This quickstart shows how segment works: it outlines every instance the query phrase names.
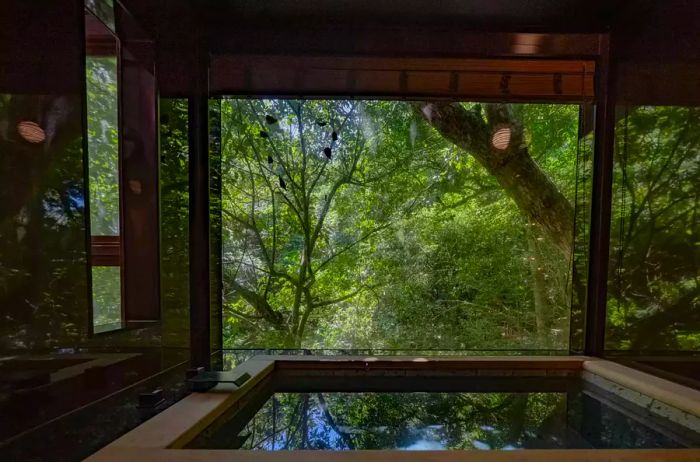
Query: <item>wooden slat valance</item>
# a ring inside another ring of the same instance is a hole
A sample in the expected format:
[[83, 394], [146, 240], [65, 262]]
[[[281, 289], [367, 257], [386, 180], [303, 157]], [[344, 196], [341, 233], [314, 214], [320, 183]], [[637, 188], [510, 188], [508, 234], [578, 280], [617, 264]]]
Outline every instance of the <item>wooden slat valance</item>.
[[216, 95], [237, 95], [308, 96], [431, 97], [476, 100], [588, 101], [594, 98], [595, 62], [584, 60], [492, 59], [343, 58], [268, 56], [214, 56], [211, 65], [211, 92]]

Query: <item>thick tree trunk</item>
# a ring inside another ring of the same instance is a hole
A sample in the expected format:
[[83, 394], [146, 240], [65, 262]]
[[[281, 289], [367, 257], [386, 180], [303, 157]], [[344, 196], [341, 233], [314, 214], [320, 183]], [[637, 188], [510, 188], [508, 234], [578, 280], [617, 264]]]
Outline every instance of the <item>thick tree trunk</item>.
[[238, 295], [246, 301], [257, 313], [278, 330], [282, 332], [288, 332], [287, 326], [282, 316], [279, 312], [275, 311], [264, 296], [239, 284], [236, 280], [232, 280], [230, 283]]
[[[573, 207], [566, 198], [540, 168], [530, 155], [524, 138], [523, 127], [508, 104], [485, 104], [487, 120], [482, 116], [481, 109], [467, 110], [461, 103], [438, 102], [414, 102], [414, 108], [423, 118], [449, 141], [462, 148], [474, 157], [499, 183], [508, 196], [511, 197], [528, 220], [537, 224], [556, 245], [565, 256], [570, 257], [572, 250], [574, 227]], [[495, 131], [505, 127], [510, 128], [510, 141], [507, 147], [501, 150], [493, 146], [491, 139]]]

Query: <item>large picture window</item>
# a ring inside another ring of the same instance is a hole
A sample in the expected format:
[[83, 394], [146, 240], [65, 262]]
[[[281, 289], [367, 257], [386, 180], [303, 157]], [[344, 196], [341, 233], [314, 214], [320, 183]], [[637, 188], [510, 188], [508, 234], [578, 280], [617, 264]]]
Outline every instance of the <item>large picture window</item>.
[[308, 100], [258, 99], [224, 99], [221, 104], [224, 324], [224, 346], [231, 348], [320, 348], [410, 350], [568, 350], [572, 290], [580, 291], [572, 277], [579, 140], [579, 106], [562, 104], [515, 104], [326, 99]]

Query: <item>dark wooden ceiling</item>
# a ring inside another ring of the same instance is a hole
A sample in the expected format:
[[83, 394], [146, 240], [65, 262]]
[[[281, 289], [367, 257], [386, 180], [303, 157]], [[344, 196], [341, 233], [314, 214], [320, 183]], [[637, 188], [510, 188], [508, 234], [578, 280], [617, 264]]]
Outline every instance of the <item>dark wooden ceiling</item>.
[[231, 12], [240, 21], [278, 20], [313, 23], [319, 21], [394, 24], [426, 24], [459, 25], [465, 28], [493, 31], [497, 30], [518, 31], [526, 30], [595, 32], [603, 30], [624, 0], [330, 0], [304, 0], [300, 1], [278, 0], [223, 0], [217, 2], [212, 11], [217, 11], [215, 18], [225, 19], [220, 12]]
[[[194, 3], [212, 28], [228, 28], [243, 25], [257, 25], [265, 28], [292, 25], [298, 27], [340, 24], [397, 26], [402, 25], [460, 27], [465, 30], [477, 30], [519, 32], [526, 31], [549, 32], [603, 32], [614, 22], [616, 15], [629, 0], [201, 0]], [[188, 0], [121, 0], [123, 4], [142, 20], [152, 26], [173, 21], [187, 22], [193, 11]], [[183, 34], [187, 29], [175, 28], [167, 32], [174, 34]], [[183, 15], [186, 10], [191, 14]]]
[[[198, 25], [212, 56], [242, 56], [246, 55], [328, 57], [492, 58], [531, 57], [593, 59], [601, 53], [599, 34], [611, 32], [614, 37], [615, 61], [625, 65], [623, 69], [627, 82], [622, 90], [635, 95], [668, 93], [672, 89], [683, 90], [691, 79], [686, 72], [690, 65], [697, 67], [700, 55], [697, 24], [700, 19], [700, 0], [117, 0], [123, 3], [157, 43], [160, 80], [165, 93], [177, 94], [188, 88], [193, 56], [193, 38]], [[642, 86], [628, 84], [642, 69], [646, 77], [637, 79]], [[532, 43], [538, 43], [531, 51], [520, 52]], [[679, 65], [685, 73], [677, 72]]]

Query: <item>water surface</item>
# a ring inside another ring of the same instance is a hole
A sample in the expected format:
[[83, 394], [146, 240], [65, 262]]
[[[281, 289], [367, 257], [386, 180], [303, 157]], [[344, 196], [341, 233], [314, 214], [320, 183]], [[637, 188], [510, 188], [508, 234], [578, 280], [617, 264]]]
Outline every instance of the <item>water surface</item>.
[[352, 450], [375, 449], [406, 450], [515, 450], [533, 448], [674, 448], [698, 445], [700, 441], [697, 434], [655, 416], [644, 409], [627, 402], [606, 404], [609, 396], [579, 390], [562, 392], [494, 393], [487, 392], [469, 393], [388, 392], [370, 393], [274, 393], [249, 421], [236, 424], [235, 418], [198, 442], [198, 447], [275, 451], [284, 450]]

